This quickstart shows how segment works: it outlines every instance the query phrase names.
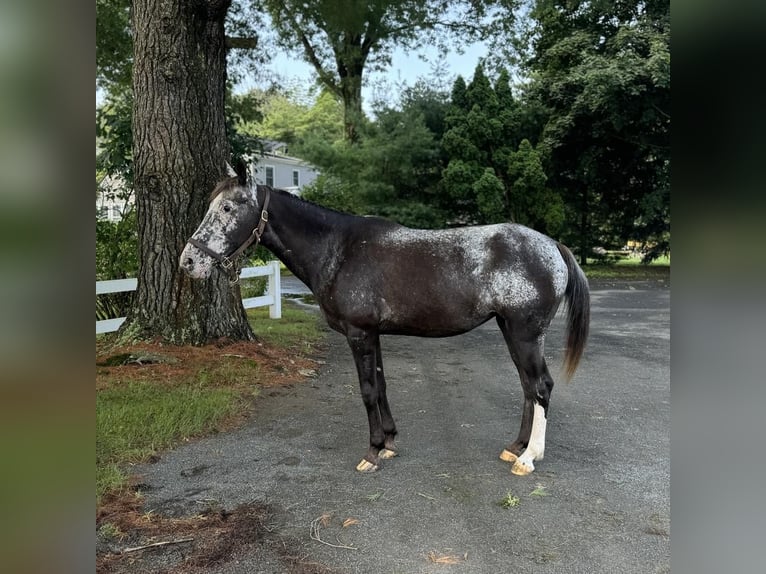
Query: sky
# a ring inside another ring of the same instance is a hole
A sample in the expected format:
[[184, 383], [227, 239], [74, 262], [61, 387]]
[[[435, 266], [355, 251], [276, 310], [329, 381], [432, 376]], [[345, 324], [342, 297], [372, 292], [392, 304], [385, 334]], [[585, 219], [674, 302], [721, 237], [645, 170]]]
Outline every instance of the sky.
[[[480, 59], [487, 55], [487, 47], [482, 43], [464, 46], [464, 54], [451, 52], [444, 59], [438, 56], [435, 48], [426, 48], [420, 53], [407, 52], [401, 49], [396, 49], [392, 55], [392, 64], [383, 72], [366, 73], [362, 90], [363, 105], [366, 112], [371, 113], [370, 105], [375, 97], [382, 97], [395, 104], [402, 83], [411, 86], [421, 77], [433, 77], [434, 62], [438, 62], [441, 67], [439, 78], [448, 91], [457, 76], [462, 75], [468, 82], [473, 76], [474, 70]], [[273, 57], [268, 69], [288, 83], [304, 83], [308, 86], [314, 82], [315, 75], [312, 66], [294, 57], [279, 53]], [[260, 80], [255, 74], [240, 81], [237, 91], [243, 92], [256, 87], [267, 87], [268, 80]], [[422, 53], [429, 61], [424, 61], [418, 56]]]
[[[440, 88], [450, 91], [456, 77], [461, 74], [467, 82], [472, 78], [476, 66], [482, 58], [488, 54], [488, 48], [483, 42], [463, 46], [463, 55], [451, 50], [444, 59], [438, 55], [436, 48], [426, 47], [419, 52], [409, 52], [399, 48], [393, 51], [391, 65], [382, 72], [365, 72], [362, 94], [364, 111], [371, 115], [371, 104], [374, 99], [384, 99], [393, 105], [397, 103], [403, 83], [410, 87], [420, 78], [438, 78], [441, 84]], [[295, 57], [277, 50], [266, 67], [267, 73], [260, 74], [256, 69], [246, 75], [235, 87], [235, 92], [242, 93], [254, 88], [267, 88], [276, 74], [285, 84], [304, 84], [308, 87], [314, 85], [315, 74], [312, 66]], [[102, 103], [105, 93], [97, 88], [96, 93], [96, 107]], [[438, 74], [434, 71], [436, 62], [440, 68]], [[419, 56], [425, 56], [425, 61]]]

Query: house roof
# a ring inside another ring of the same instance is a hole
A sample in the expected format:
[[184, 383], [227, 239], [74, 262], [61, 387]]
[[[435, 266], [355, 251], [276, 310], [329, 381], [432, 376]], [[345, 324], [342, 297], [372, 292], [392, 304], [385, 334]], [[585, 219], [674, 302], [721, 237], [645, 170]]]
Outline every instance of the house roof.
[[273, 160], [283, 164], [302, 166], [317, 171], [317, 168], [305, 160], [295, 157], [287, 155], [288, 145], [284, 142], [274, 140], [262, 139], [258, 139], [262, 149], [261, 153], [248, 154], [244, 156], [247, 161], [252, 164], [256, 164], [266, 162]]
[[283, 153], [286, 153], [287, 149], [287, 145], [285, 142], [275, 141], [277, 140], [260, 139], [259, 141], [262, 147], [264, 153], [276, 154], [283, 149]]

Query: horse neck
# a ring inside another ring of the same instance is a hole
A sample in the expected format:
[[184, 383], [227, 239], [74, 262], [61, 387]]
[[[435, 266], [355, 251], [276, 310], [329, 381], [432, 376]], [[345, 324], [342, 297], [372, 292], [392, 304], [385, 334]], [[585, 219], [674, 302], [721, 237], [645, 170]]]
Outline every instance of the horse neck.
[[330, 210], [307, 202], [282, 191], [272, 191], [269, 209], [269, 221], [261, 243], [281, 260], [293, 274], [301, 280], [313, 291], [321, 284], [324, 275], [332, 272], [339, 255], [339, 238], [342, 231], [355, 217]]

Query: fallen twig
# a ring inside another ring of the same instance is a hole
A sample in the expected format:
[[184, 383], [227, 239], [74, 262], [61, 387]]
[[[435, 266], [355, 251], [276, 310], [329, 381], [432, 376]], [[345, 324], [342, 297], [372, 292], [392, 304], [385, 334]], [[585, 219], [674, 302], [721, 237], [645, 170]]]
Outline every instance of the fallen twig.
[[320, 523], [326, 526], [329, 521], [329, 516], [326, 514], [323, 515], [313, 520], [310, 526], [310, 538], [325, 545], [335, 548], [354, 550], [358, 550], [356, 547], [340, 544], [339, 537], [336, 537], [339, 543], [339, 544], [333, 544], [321, 539], [319, 532], [319, 527]]
[[142, 550], [150, 548], [182, 543], [194, 541], [194, 538], [188, 537], [190, 538], [186, 538], [168, 541], [163, 541], [137, 547], [128, 548], [122, 551], [123, 554]]
[[457, 564], [463, 561], [467, 560], [467, 553], [462, 557], [454, 555], [438, 555], [435, 551], [430, 551], [427, 556], [428, 560], [435, 563], [439, 564], [448, 565]]

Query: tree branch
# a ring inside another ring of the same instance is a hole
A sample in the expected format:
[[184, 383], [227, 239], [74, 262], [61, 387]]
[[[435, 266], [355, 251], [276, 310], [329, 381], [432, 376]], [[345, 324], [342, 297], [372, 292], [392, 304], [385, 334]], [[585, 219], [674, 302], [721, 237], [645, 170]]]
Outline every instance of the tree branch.
[[455, 31], [464, 31], [472, 33], [482, 33], [482, 26], [471, 22], [436, 19], [425, 23], [419, 23], [415, 22], [409, 23], [393, 28], [386, 29], [385, 32], [380, 34], [380, 38], [389, 37], [407, 31], [415, 29], [434, 29], [439, 27]]
[[671, 115], [667, 113], [661, 109], [655, 104], [652, 104], [652, 107], [667, 119], [671, 119]]
[[305, 34], [300, 33], [300, 39], [304, 48], [304, 52], [323, 83], [338, 96], [342, 96], [340, 89], [331, 74], [324, 69], [311, 44]]
[[227, 49], [256, 49], [258, 46], [258, 38], [254, 37], [237, 37], [225, 36], [225, 45]]
[[128, 548], [122, 551], [123, 554], [130, 553], [146, 549], [151, 548], [170, 545], [194, 541], [194, 538], [189, 537], [187, 538], [158, 542], [141, 546], [136, 547]]

